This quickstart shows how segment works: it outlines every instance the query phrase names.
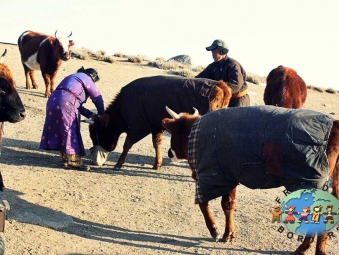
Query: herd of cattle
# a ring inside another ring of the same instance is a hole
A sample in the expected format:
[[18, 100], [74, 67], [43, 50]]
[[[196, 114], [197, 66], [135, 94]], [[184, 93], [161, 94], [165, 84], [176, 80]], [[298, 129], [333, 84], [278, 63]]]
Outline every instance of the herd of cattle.
[[[124, 86], [102, 115], [95, 119], [89, 128], [90, 136], [94, 146], [98, 146], [107, 151], [114, 151], [120, 134], [127, 133], [122, 153], [114, 168], [119, 170], [126, 160], [127, 154], [133, 145], [151, 133], [155, 155], [154, 169], [159, 169], [162, 164], [161, 146], [164, 129], [171, 133], [171, 146], [168, 157], [188, 160], [192, 171], [192, 176], [201, 187], [195, 198], [204, 216], [207, 227], [215, 241], [219, 241], [220, 234], [209, 208], [209, 199], [222, 196], [221, 204], [226, 218], [225, 231], [220, 240], [227, 241], [235, 238], [233, 216], [235, 205], [236, 186], [241, 183], [250, 188], [268, 188], [283, 186], [291, 190], [299, 188], [295, 184], [299, 179], [292, 175], [284, 174], [285, 162], [290, 160], [281, 159], [284, 152], [279, 140], [270, 140], [269, 134], [275, 134], [275, 128], [284, 134], [293, 123], [304, 123], [302, 128], [296, 127], [301, 137], [307, 136], [313, 128], [310, 119], [319, 118], [324, 124], [325, 133], [321, 135], [319, 144], [313, 144], [327, 156], [328, 167], [325, 172], [317, 172], [317, 167], [312, 165], [299, 169], [288, 166], [290, 171], [296, 171], [300, 180], [308, 180], [312, 171], [312, 181], [321, 185], [326, 177], [333, 178], [333, 195], [339, 197], [339, 122], [326, 115], [308, 110], [300, 109], [306, 100], [307, 92], [306, 84], [294, 70], [280, 65], [269, 73], [264, 94], [265, 106], [254, 106], [235, 108], [227, 108], [232, 92], [225, 82], [206, 79], [192, 79], [168, 76], [159, 76], [140, 78]], [[29, 76], [34, 89], [38, 87], [34, 78], [34, 70], [41, 70], [46, 87], [45, 96], [49, 97], [53, 91], [56, 74], [62, 62], [70, 59], [69, 47], [75, 44], [69, 38], [73, 33], [64, 39], [58, 36], [50, 36], [31, 31], [26, 31], [17, 39], [26, 78], [26, 89], [30, 89]], [[25, 109], [16, 90], [13, 77], [7, 65], [2, 63], [7, 51], [0, 57], [0, 122], [19, 122], [25, 118]], [[250, 143], [256, 146], [250, 153], [251, 161], [261, 162], [263, 169], [251, 173], [259, 179], [264, 179], [256, 185], [249, 184], [244, 175], [243, 166], [235, 161]], [[317, 236], [316, 254], [326, 254], [326, 245], [328, 237], [326, 233]], [[312, 244], [312, 237], [306, 237], [294, 254], [305, 254]], [[221, 181], [224, 188], [215, 193], [212, 184]], [[211, 156], [200, 158], [208, 149]], [[260, 176], [260, 173], [270, 174], [269, 177]], [[252, 116], [257, 116], [249, 123], [248, 119]], [[235, 178], [223, 178], [230, 175]], [[188, 114], [194, 110], [194, 114]], [[207, 169], [213, 172], [207, 173]]]

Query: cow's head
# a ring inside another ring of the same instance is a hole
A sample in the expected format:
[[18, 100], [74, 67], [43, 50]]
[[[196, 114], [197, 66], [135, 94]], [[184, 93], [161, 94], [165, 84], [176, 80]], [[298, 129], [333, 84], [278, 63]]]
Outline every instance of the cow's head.
[[182, 113], [178, 114], [176, 113], [166, 106], [166, 110], [173, 118], [166, 118], [162, 120], [162, 125], [171, 135], [171, 147], [168, 152], [168, 156], [174, 161], [181, 159], [188, 159], [188, 138], [192, 127], [195, 120], [200, 117], [198, 110], [194, 108], [195, 111], [193, 115], [186, 113]]
[[100, 146], [107, 151], [113, 151], [117, 144], [120, 135], [124, 132], [127, 132], [122, 118], [117, 117], [117, 115], [111, 116], [107, 112], [102, 115], [97, 117], [89, 127], [90, 136], [93, 144], [93, 146], [101, 145]]
[[0, 63], [0, 122], [4, 122], [6, 121], [14, 123], [23, 120], [25, 117], [25, 109], [15, 87], [15, 84], [11, 73], [7, 65]]
[[57, 36], [57, 30], [55, 33], [55, 39], [53, 43], [53, 48], [54, 54], [57, 59], [62, 59], [60, 60], [66, 61], [70, 59], [70, 55], [69, 48], [74, 45], [74, 44], [73, 40], [68, 39], [72, 36], [72, 31], [66, 38], [61, 36]]

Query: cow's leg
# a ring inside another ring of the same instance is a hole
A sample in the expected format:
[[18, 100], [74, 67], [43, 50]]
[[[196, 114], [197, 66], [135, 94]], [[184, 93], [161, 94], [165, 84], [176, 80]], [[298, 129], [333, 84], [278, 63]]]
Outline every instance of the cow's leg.
[[[35, 81], [34, 74], [34, 70], [30, 70], [23, 62], [22, 64], [24, 69], [26, 81], [26, 89], [30, 89], [31, 88], [31, 84], [32, 83], [33, 88], [36, 89], [38, 88], [38, 86]], [[30, 83], [29, 78], [31, 81], [31, 83]]]
[[132, 147], [133, 145], [129, 138], [128, 134], [125, 139], [125, 141], [123, 147], [123, 151], [118, 160], [115, 166], [114, 165], [114, 170], [120, 170], [122, 166], [125, 162], [128, 152]]
[[212, 237], [216, 242], [218, 241], [220, 237], [220, 233], [217, 227], [214, 219], [211, 213], [209, 205], [209, 202], [205, 202], [207, 203], [203, 203], [199, 204], [200, 209], [204, 217], [206, 225]]
[[45, 97], [49, 97], [51, 93], [50, 90], [50, 75], [45, 73], [42, 74], [44, 80], [46, 89], [45, 93]]
[[326, 255], [326, 246], [328, 238], [328, 235], [329, 234], [325, 233], [322, 235], [317, 237], [316, 250], [315, 254], [318, 255]]
[[52, 93], [55, 89], [55, 83], [56, 73], [52, 75], [50, 81], [50, 93]]
[[26, 85], [26, 89], [30, 89], [31, 87], [31, 85], [29, 79], [30, 74], [29, 73], [30, 71], [29, 70], [27, 71], [25, 70]]
[[154, 169], [158, 170], [162, 165], [162, 159], [161, 146], [162, 142], [163, 130], [157, 130], [152, 132], [152, 138], [153, 146], [155, 150], [156, 155], [155, 156], [155, 162], [153, 166], [153, 170]]
[[314, 242], [315, 236], [311, 236], [309, 237], [305, 237], [303, 242], [302, 243], [293, 254], [296, 255], [305, 255], [309, 249], [309, 247], [310, 249], [313, 242]]
[[221, 205], [225, 215], [225, 231], [221, 241], [223, 241], [227, 242], [228, 241], [232, 241], [235, 237], [234, 215], [235, 204], [236, 188], [234, 188], [229, 194], [222, 196]]
[[35, 80], [34, 74], [34, 70], [30, 70], [29, 73], [30, 78], [32, 83], [33, 89], [38, 89], [38, 86]]

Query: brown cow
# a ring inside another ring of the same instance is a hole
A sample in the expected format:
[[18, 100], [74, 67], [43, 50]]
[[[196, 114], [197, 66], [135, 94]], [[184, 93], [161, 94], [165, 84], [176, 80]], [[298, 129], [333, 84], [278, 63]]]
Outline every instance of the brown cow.
[[29, 80], [30, 77], [34, 90], [38, 88], [34, 76], [34, 70], [41, 70], [42, 75], [46, 86], [45, 96], [49, 97], [54, 90], [54, 85], [57, 72], [62, 62], [70, 59], [69, 47], [75, 44], [73, 41], [68, 39], [72, 34], [71, 32], [67, 39], [65, 38], [57, 36], [57, 30], [55, 33], [55, 37], [28, 30], [22, 33], [18, 39], [18, 45], [21, 56], [21, 60], [23, 65], [26, 79], [26, 89], [30, 89], [31, 86]]
[[264, 99], [265, 105], [272, 105], [280, 107], [291, 108], [301, 108], [305, 102], [307, 95], [307, 87], [305, 83], [302, 78], [298, 75], [296, 71], [290, 68], [281, 65], [271, 71], [267, 77], [266, 85], [264, 93]]
[[[253, 189], [264, 189], [285, 186], [287, 190], [293, 191], [302, 188], [320, 188], [329, 176], [333, 181], [333, 195], [339, 198], [339, 120], [333, 120], [330, 116], [310, 110], [298, 109], [293, 110], [270, 106], [255, 106], [248, 107], [228, 108], [214, 111], [201, 117], [197, 111], [192, 115], [185, 113], [177, 114], [168, 108], [168, 111], [173, 118], [165, 118], [162, 122], [165, 129], [171, 133], [171, 148], [178, 159], [188, 159], [192, 172], [192, 178], [196, 180], [197, 186], [196, 200], [204, 216], [207, 228], [214, 240], [219, 241], [219, 232], [209, 208], [209, 200], [222, 196], [221, 205], [226, 218], [225, 231], [221, 241], [230, 241], [235, 238], [234, 218], [236, 187], [239, 183]], [[321, 233], [318, 237], [316, 248], [316, 254], [326, 254], [327, 233]], [[314, 237], [308, 235], [293, 254], [305, 254], [310, 247]], [[301, 160], [307, 155], [307, 160]]]
[[196, 78], [191, 79], [173, 76], [155, 76], [151, 77], [146, 77], [135, 80], [123, 87], [116, 97], [106, 109], [104, 114], [95, 119], [94, 123], [90, 125], [90, 136], [94, 145], [91, 151], [95, 151], [95, 148], [102, 148], [107, 151], [113, 151], [117, 144], [119, 136], [123, 133], [127, 133], [126, 139], [123, 147], [123, 151], [116, 164], [114, 169], [120, 169], [124, 163], [128, 152], [134, 144], [148, 135], [152, 134], [153, 145], [156, 153], [153, 169], [159, 169], [162, 165], [161, 144], [164, 130], [161, 123], [162, 119], [169, 116], [165, 109], [166, 104], [178, 111], [190, 111], [194, 106], [203, 114], [209, 111], [222, 108], [227, 107], [231, 97], [231, 89], [222, 81], [216, 81], [208, 79]]
[[[4, 57], [7, 51], [5, 50], [4, 54], [0, 58], [0, 145], [2, 138], [2, 130], [3, 122], [7, 121], [13, 123], [19, 122], [25, 118], [25, 109], [19, 96], [16, 89], [14, 80], [11, 72], [7, 65], [2, 63]], [[1, 172], [0, 173], [0, 191], [4, 187], [2, 179]]]

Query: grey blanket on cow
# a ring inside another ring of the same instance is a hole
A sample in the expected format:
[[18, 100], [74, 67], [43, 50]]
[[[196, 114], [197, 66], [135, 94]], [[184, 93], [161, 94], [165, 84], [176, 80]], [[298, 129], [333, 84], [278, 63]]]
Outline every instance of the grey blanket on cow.
[[198, 119], [193, 125], [189, 139], [189, 162], [191, 169], [197, 173], [197, 182], [196, 203], [202, 203], [227, 194], [240, 183], [251, 189], [263, 189], [284, 186], [291, 191], [302, 188], [319, 188], [323, 186], [328, 175], [328, 162], [326, 154], [326, 149], [333, 120], [330, 116], [310, 110], [297, 109], [288, 109], [271, 106], [254, 106], [250, 107], [227, 108], [211, 112]]
[[146, 77], [135, 80], [125, 86], [121, 90], [122, 102], [121, 113], [128, 127], [129, 131], [130, 140], [134, 143], [138, 141], [153, 131], [155, 127], [163, 129], [161, 124], [164, 116], [171, 117], [166, 111], [165, 106], [167, 106], [176, 112], [186, 112], [193, 113], [193, 107], [197, 108], [202, 115], [209, 111], [210, 104], [209, 97], [212, 90], [218, 81], [208, 79], [198, 78], [191, 79], [173, 76], [154, 76], [152, 77]]

